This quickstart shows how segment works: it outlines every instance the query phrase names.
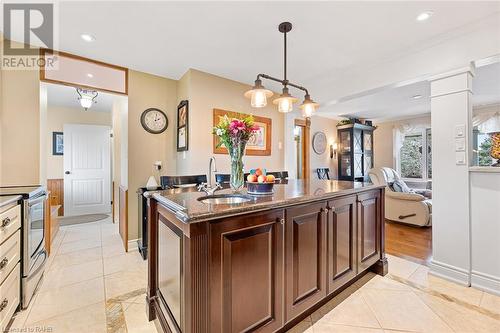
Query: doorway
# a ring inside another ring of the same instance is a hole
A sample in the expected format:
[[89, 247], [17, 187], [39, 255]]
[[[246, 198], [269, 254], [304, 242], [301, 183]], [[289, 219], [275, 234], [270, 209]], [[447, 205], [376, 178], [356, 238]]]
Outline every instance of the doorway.
[[111, 214], [111, 127], [100, 125], [68, 124], [64, 124], [64, 152], [63, 156], [64, 174], [64, 190], [65, 216], [85, 215], [94, 214]]
[[293, 132], [295, 145], [294, 150], [295, 148], [296, 164], [295, 162], [296, 174], [296, 179], [309, 179], [309, 144], [310, 120], [308, 119], [305, 120], [301, 119], [295, 119]]

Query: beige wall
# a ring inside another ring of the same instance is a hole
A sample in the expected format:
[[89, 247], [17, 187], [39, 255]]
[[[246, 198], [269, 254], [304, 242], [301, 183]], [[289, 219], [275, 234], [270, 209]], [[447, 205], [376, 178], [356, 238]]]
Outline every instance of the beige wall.
[[2, 79], [0, 104], [1, 116], [0, 142], [1, 146], [0, 166], [0, 185], [36, 184], [40, 182], [40, 122], [39, 109], [40, 101], [39, 72], [34, 70], [3, 70], [1, 74]]
[[250, 101], [242, 95], [252, 87], [248, 85], [192, 69], [179, 81], [179, 99], [189, 99], [189, 151], [177, 153], [177, 174], [181, 175], [192, 174], [206, 174], [208, 170], [208, 161], [211, 156], [216, 156], [218, 171], [224, 173], [230, 173], [230, 163], [228, 155], [219, 154], [213, 155], [213, 137], [211, 133], [213, 125], [213, 109], [215, 108], [267, 117], [272, 119], [272, 151], [270, 156], [244, 156], [245, 170], [256, 167], [262, 167], [272, 171], [284, 170], [284, 149], [280, 147], [280, 142], [283, 143], [284, 127], [284, 115], [278, 112], [270, 100], [265, 108], [258, 109], [250, 107]]
[[[157, 76], [130, 70], [129, 75], [128, 118], [128, 189], [129, 219], [128, 234], [129, 240], [136, 239], [138, 234], [137, 197], [135, 193], [138, 188], [145, 186], [148, 178], [152, 174], [154, 162], [160, 159], [163, 163], [162, 174], [175, 174], [176, 168], [174, 157], [175, 142], [174, 137], [175, 117], [177, 102], [177, 93], [176, 89], [177, 81]], [[167, 114], [169, 125], [166, 131], [161, 134], [151, 134], [145, 131], [141, 125], [140, 118], [143, 111], [153, 107], [158, 108]]]
[[[330, 168], [330, 176], [333, 180], [337, 178], [337, 159], [330, 158], [330, 145], [331, 141], [337, 142], [337, 121], [335, 120], [318, 116], [311, 117], [310, 138], [311, 142], [310, 153], [310, 165], [311, 179], [317, 179], [316, 169], [322, 167], [326, 167]], [[328, 142], [326, 152], [320, 155], [316, 154], [312, 148], [312, 140], [315, 133], [320, 131], [324, 132], [327, 138]]]
[[52, 132], [62, 132], [64, 124], [76, 124], [99, 125], [103, 125], [112, 126], [111, 115], [111, 109], [109, 112], [83, 111], [83, 109], [76, 107], [71, 107], [51, 106], [48, 100], [47, 117], [46, 144], [47, 160], [47, 179], [60, 179], [64, 177], [63, 162], [63, 156], [59, 155], [52, 155]]
[[430, 127], [431, 119], [430, 114], [423, 116], [401, 120], [384, 122], [376, 124], [377, 128], [374, 132], [374, 167], [378, 168], [381, 167], [389, 167], [396, 169], [394, 158], [393, 145], [393, 135], [394, 128], [403, 124], [418, 124], [427, 123]]

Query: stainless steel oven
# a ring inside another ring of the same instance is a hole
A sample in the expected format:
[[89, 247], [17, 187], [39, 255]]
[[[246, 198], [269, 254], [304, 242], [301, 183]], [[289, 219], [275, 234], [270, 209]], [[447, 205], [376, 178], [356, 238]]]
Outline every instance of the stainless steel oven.
[[23, 268], [22, 287], [23, 291], [22, 296], [22, 303], [23, 309], [27, 307], [43, 275], [47, 254], [45, 247], [44, 231], [45, 223], [45, 210], [46, 192], [42, 191], [24, 200], [23, 238]]
[[47, 195], [44, 187], [37, 185], [31, 185], [29, 186], [18, 186], [0, 187], [0, 196], [9, 195], [22, 195], [23, 204], [21, 233], [22, 237], [21, 244], [22, 248], [21, 265], [21, 273], [22, 277], [21, 284], [21, 302], [22, 308], [27, 308], [43, 276], [47, 255], [45, 247], [44, 229], [45, 225], [45, 203]]

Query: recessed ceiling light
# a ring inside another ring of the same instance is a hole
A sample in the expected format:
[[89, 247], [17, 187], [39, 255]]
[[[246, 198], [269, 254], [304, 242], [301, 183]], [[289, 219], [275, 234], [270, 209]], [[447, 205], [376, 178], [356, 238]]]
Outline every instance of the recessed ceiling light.
[[419, 21], [425, 21], [429, 19], [434, 13], [433, 11], [424, 11], [417, 16], [416, 20]]
[[422, 95], [418, 94], [411, 97], [414, 99], [418, 99], [422, 98]]
[[95, 37], [89, 34], [81, 34], [81, 38], [85, 41], [87, 42], [91, 42], [95, 41]]
[[89, 73], [87, 75], [88, 78], [93, 78], [94, 77], [93, 74]]

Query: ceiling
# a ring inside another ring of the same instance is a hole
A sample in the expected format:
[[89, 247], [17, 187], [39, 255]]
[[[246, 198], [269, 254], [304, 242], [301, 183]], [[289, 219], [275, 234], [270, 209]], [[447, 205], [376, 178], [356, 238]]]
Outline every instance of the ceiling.
[[[332, 105], [330, 109], [321, 115], [335, 118], [342, 117], [353, 117], [373, 119], [379, 122], [387, 120], [401, 119], [420, 115], [429, 114], [431, 109], [430, 102], [430, 83], [427, 81], [422, 81], [403, 86], [383, 89], [375, 93], [352, 99]], [[500, 103], [500, 63], [496, 62], [488, 65], [477, 68], [472, 83], [473, 91], [472, 100], [473, 106], [478, 107]], [[421, 96], [417, 99], [413, 98], [415, 96]]]
[[[500, 2], [462, 1], [341, 1], [203, 1], [199, 2], [139, 1], [63, 1], [58, 5], [59, 38], [58, 49], [86, 57], [174, 79], [180, 78], [190, 67], [252, 85], [257, 72], [282, 77], [283, 61], [282, 35], [277, 30], [277, 25], [283, 21], [293, 22], [293, 29], [288, 36], [288, 78], [293, 82], [307, 87], [314, 99], [322, 104], [321, 112], [330, 112], [332, 101], [337, 100], [336, 91], [351, 71], [384, 63], [424, 50], [476, 29], [477, 22], [500, 19]], [[435, 13], [427, 22], [416, 22], [416, 15], [430, 9]], [[97, 39], [89, 44], [79, 37], [82, 33], [91, 34]], [[272, 89], [279, 92], [280, 86], [265, 82]], [[415, 105], [416, 111], [422, 106]]]
[[[78, 100], [78, 95], [74, 87], [47, 83], [43, 83], [47, 88], [47, 97], [48, 105], [51, 106], [73, 108], [80, 108], [84, 112]], [[117, 100], [118, 96], [108, 93], [100, 92], [96, 99], [98, 101], [86, 112], [112, 112], [113, 102]]]

